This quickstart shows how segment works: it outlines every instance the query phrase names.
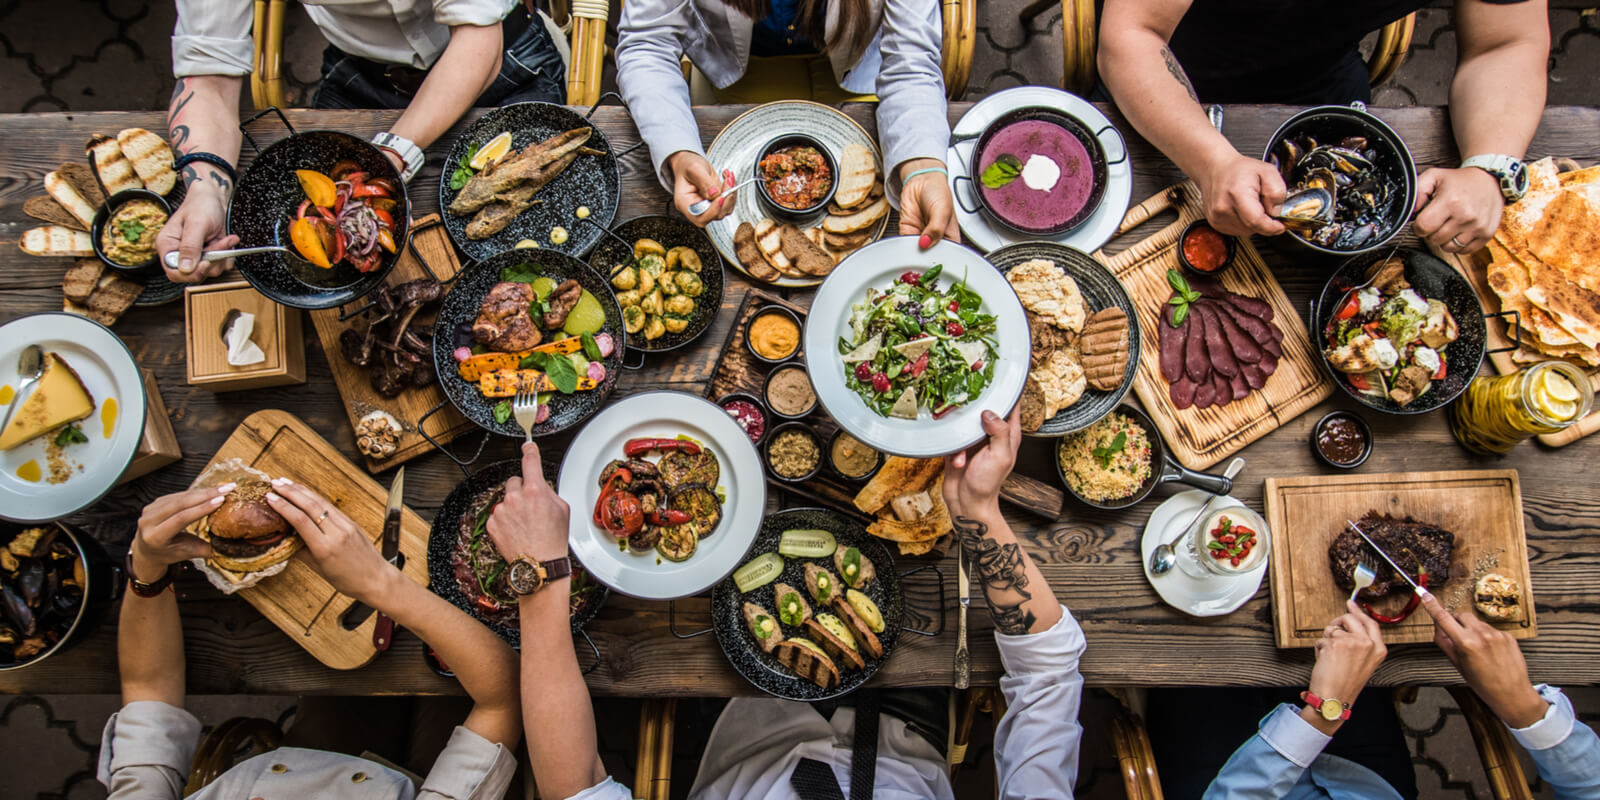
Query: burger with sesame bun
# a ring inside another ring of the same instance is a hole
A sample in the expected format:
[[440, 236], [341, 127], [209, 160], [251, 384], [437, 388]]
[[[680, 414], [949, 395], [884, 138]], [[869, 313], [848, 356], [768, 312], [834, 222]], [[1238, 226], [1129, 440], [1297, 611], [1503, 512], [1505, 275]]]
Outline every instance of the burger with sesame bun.
[[216, 509], [196, 526], [196, 533], [212, 545], [213, 552], [207, 562], [221, 569], [241, 573], [260, 571], [288, 559], [304, 545], [291, 525], [268, 504], [266, 496], [272, 489], [267, 482], [255, 479], [241, 480]]

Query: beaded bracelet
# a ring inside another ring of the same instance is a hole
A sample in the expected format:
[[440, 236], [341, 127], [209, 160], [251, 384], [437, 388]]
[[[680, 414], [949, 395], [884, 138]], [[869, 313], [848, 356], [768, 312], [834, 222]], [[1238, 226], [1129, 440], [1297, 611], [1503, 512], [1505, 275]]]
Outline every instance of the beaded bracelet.
[[174, 164], [174, 170], [180, 172], [187, 166], [196, 162], [202, 162], [216, 167], [225, 173], [231, 182], [237, 182], [237, 174], [234, 166], [221, 156], [206, 152], [193, 152], [179, 157]]
[[937, 173], [948, 177], [948, 170], [944, 167], [930, 167], [917, 170], [904, 178], [901, 185], [908, 185], [915, 178], [924, 174]]

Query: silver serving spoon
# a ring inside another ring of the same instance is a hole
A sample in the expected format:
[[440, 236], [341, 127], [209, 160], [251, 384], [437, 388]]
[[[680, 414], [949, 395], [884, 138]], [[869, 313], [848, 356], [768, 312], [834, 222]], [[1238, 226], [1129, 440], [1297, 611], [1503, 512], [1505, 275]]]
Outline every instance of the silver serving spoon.
[[[1170, 541], [1160, 544], [1151, 554], [1148, 567], [1152, 575], [1160, 575], [1169, 571], [1176, 563], [1174, 545], [1185, 536], [1193, 525], [1202, 518], [1218, 495], [1211, 493], [1193, 516]], [[1236, 457], [1228, 466], [1224, 474], [1231, 481], [1243, 468], [1245, 461], [1242, 457]]]
[[0, 430], [3, 430], [14, 412], [22, 403], [24, 391], [42, 376], [43, 366], [43, 352], [41, 347], [35, 344], [29, 346], [23, 350], [19, 358], [18, 367], [19, 382], [12, 401], [7, 410], [4, 419], [0, 419]]
[[[699, 216], [707, 212], [716, 200], [710, 199], [704, 199], [691, 204], [688, 210], [690, 216]], [[718, 198], [720, 199], [757, 180], [757, 177], [753, 176], [743, 181], [738, 183], [719, 194]]]
[[[204, 252], [200, 258], [200, 262], [213, 262], [247, 255], [280, 252], [287, 254], [291, 251], [288, 247], [280, 246], [262, 246], [256, 247], [217, 250]], [[166, 254], [164, 261], [165, 266], [170, 269], [178, 270], [179, 258], [179, 252], [175, 250]]]

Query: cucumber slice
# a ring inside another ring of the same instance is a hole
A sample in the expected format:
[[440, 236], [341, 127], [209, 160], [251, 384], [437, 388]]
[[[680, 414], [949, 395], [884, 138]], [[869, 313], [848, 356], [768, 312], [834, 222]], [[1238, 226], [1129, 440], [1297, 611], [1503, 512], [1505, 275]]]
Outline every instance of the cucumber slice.
[[784, 567], [784, 559], [776, 553], [764, 553], [737, 569], [732, 576], [740, 593], [746, 593], [777, 580]]
[[835, 537], [828, 531], [808, 529], [786, 531], [781, 535], [778, 551], [783, 556], [809, 558], [821, 558], [831, 556], [837, 547]]

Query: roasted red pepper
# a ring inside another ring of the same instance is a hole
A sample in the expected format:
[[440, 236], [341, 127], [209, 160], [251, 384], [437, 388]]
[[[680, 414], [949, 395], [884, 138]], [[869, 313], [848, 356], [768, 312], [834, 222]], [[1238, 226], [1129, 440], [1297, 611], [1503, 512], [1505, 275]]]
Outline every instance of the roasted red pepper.
[[664, 452], [677, 450], [692, 455], [699, 454], [701, 450], [700, 446], [692, 442], [678, 439], [656, 438], [635, 438], [626, 442], [624, 448], [625, 457], [635, 458], [643, 455], [653, 450], [659, 450]]
[[650, 524], [658, 526], [674, 526], [688, 523], [692, 518], [691, 513], [679, 510], [659, 509], [647, 516]]
[[1356, 295], [1352, 295], [1349, 299], [1336, 315], [1334, 319], [1341, 320], [1348, 319], [1355, 316], [1359, 310], [1359, 299]]
[[611, 492], [602, 498], [599, 503], [600, 526], [616, 538], [625, 539], [643, 528], [644, 518], [639, 500], [635, 495], [619, 490]]
[[604, 528], [602, 520], [602, 510], [609, 495], [620, 490], [619, 483], [624, 486], [632, 482], [632, 471], [626, 468], [618, 468], [607, 480], [598, 497], [592, 516], [592, 520], [596, 526]]
[[[1359, 605], [1368, 615], [1381, 624], [1395, 624], [1403, 621], [1409, 617], [1421, 603], [1421, 593], [1414, 591], [1407, 603], [1397, 615], [1385, 615], [1374, 610], [1369, 603], [1363, 601]], [[1419, 567], [1416, 584], [1424, 589], [1428, 587], [1429, 581], [1428, 574], [1425, 568]]]

